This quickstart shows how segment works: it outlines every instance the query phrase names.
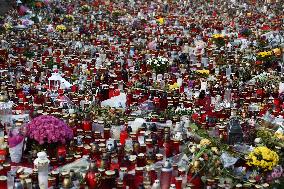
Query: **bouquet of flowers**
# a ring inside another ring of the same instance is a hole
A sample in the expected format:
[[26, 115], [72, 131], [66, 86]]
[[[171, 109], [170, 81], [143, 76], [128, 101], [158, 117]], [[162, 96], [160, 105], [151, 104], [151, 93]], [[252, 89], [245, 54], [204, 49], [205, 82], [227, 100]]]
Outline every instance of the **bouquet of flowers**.
[[67, 31], [65, 30], [67, 29], [66, 26], [62, 25], [57, 25], [56, 27], [56, 31], [61, 32]]
[[284, 140], [284, 137], [283, 130], [280, 130], [280, 129], [276, 131], [274, 135], [276, 135], [274, 136], [280, 140]]
[[163, 25], [165, 23], [165, 19], [161, 17], [157, 19], [157, 23], [160, 25]]
[[159, 56], [160, 57], [155, 58], [151, 58], [146, 61], [147, 64], [150, 65], [151, 69], [154, 70], [155, 70], [155, 72], [159, 74], [159, 73], [161, 74], [167, 71], [169, 64], [169, 62], [167, 58]]
[[220, 34], [214, 34], [212, 37], [212, 41], [213, 41], [215, 45], [216, 43], [216, 46], [221, 47], [225, 45], [225, 40], [224, 35]]
[[273, 149], [277, 146], [284, 148], [284, 142], [281, 135], [283, 135], [282, 134], [281, 130], [278, 130], [274, 133], [273, 134], [274, 131], [263, 127], [262, 128], [257, 130], [257, 134], [256, 132], [257, 137], [261, 139], [262, 144], [272, 149]]
[[90, 11], [90, 6], [85, 4], [85, 6], [84, 4], [81, 8], [83, 12], [87, 12]]
[[179, 87], [177, 83], [173, 83], [175, 84], [169, 85], [169, 90], [175, 90], [179, 89]]
[[210, 73], [209, 70], [196, 70], [195, 73], [201, 76], [208, 77]]
[[259, 146], [261, 147], [257, 147], [251, 152], [250, 152], [247, 158], [247, 164], [250, 166], [255, 166], [262, 169], [266, 171], [269, 170], [270, 170], [278, 164], [279, 158], [278, 154], [275, 152], [264, 146]]
[[251, 30], [247, 28], [243, 28], [240, 32], [241, 35], [247, 37], [252, 34], [252, 31]]
[[274, 52], [272, 51], [265, 51], [257, 53], [257, 60], [266, 62], [270, 62], [274, 60], [275, 58]]
[[43, 115], [33, 119], [33, 120], [26, 125], [27, 131], [27, 136], [31, 139], [35, 140], [36, 141], [40, 144], [49, 143], [55, 143], [59, 142], [64, 144], [67, 140], [69, 140], [73, 138], [73, 133], [72, 129], [68, 126], [61, 120], [52, 116], [44, 115]]
[[119, 18], [117, 17], [121, 16], [122, 13], [118, 10], [116, 10], [112, 12], [113, 19], [114, 18]]
[[9, 30], [13, 29], [13, 27], [10, 23], [6, 23], [2, 26], [6, 29], [4, 30]]
[[10, 130], [8, 137], [9, 153], [10, 153], [11, 161], [15, 163], [19, 163], [21, 160], [23, 147], [24, 139], [25, 137], [23, 132], [21, 132], [21, 130], [17, 128], [14, 128]]
[[65, 16], [66, 21], [69, 22], [73, 22], [74, 20], [74, 16], [69, 14]]
[[200, 145], [203, 146], [207, 146], [211, 144], [211, 141], [209, 139], [203, 138], [202, 140], [201, 138]]
[[272, 50], [276, 57], [277, 56], [281, 56], [281, 49], [280, 48], [276, 48]]

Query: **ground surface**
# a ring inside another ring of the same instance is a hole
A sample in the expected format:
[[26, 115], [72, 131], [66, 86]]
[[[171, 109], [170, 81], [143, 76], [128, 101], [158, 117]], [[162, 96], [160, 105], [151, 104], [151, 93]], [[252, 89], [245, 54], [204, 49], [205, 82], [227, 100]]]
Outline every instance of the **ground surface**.
[[10, 3], [14, 0], [0, 0], [0, 15], [2, 15], [6, 13], [6, 12], [12, 8], [12, 3]]

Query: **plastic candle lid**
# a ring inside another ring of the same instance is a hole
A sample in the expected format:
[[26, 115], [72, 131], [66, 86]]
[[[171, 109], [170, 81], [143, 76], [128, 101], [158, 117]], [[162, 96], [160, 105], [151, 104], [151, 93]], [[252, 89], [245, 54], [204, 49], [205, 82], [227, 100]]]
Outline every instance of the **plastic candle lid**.
[[47, 158], [47, 154], [44, 152], [38, 152], [37, 155], [38, 159], [37, 157], [34, 161], [34, 164], [43, 163], [49, 163], [50, 162]]

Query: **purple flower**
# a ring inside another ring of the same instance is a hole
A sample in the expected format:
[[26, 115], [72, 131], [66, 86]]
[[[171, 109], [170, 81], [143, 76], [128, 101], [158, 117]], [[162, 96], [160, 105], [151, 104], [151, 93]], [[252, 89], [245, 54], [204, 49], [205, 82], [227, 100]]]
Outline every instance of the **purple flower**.
[[8, 137], [8, 143], [10, 148], [14, 147], [21, 143], [24, 139], [24, 136], [23, 136], [19, 134], [11, 136]]
[[32, 121], [27, 124], [27, 135], [28, 137], [37, 141], [41, 144], [46, 143], [44, 142], [51, 143], [60, 142], [65, 143], [67, 139], [68, 140], [72, 139], [73, 137], [73, 133], [72, 129], [61, 120], [55, 117], [51, 116], [42, 115], [33, 119]]

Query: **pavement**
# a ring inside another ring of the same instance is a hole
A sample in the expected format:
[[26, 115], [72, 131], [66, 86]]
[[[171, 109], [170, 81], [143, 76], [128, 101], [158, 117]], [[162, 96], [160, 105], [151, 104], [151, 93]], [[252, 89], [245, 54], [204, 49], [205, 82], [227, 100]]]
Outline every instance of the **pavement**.
[[0, 0], [0, 15], [4, 15], [7, 11], [11, 9], [12, 7], [13, 0]]

